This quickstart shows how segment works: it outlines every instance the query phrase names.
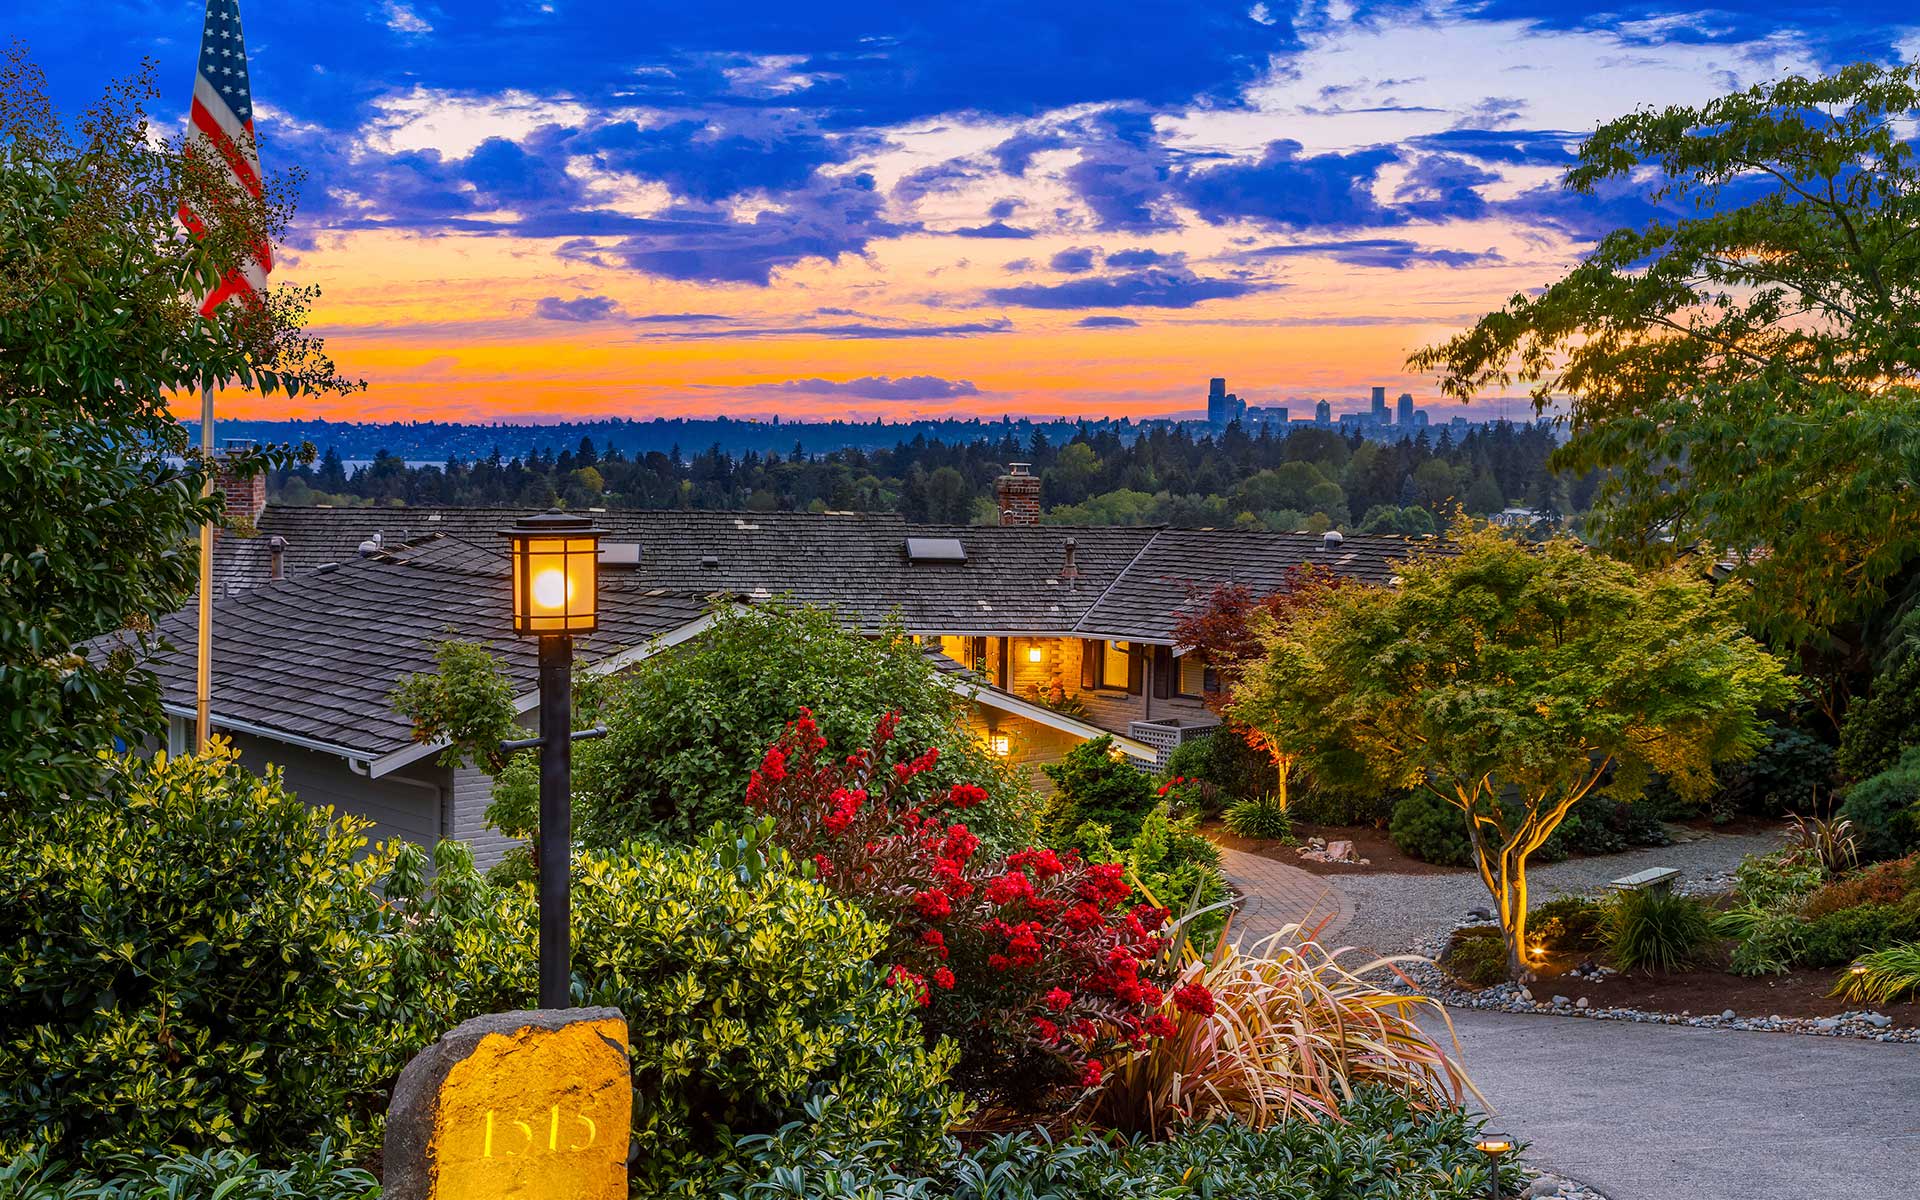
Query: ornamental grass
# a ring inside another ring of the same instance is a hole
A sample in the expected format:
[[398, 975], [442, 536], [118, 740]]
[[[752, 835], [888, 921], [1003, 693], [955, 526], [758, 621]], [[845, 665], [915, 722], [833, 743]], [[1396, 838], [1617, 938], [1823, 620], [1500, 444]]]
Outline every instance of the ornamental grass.
[[1116, 1128], [1158, 1136], [1185, 1120], [1234, 1118], [1257, 1130], [1292, 1117], [1339, 1119], [1361, 1084], [1382, 1085], [1405, 1096], [1416, 1109], [1436, 1110], [1458, 1106], [1467, 1090], [1479, 1095], [1457, 1060], [1416, 1024], [1417, 1015], [1432, 1014], [1452, 1028], [1442, 1005], [1428, 997], [1386, 992], [1363, 977], [1416, 956], [1380, 958], [1352, 967], [1341, 961], [1349, 950], [1327, 950], [1299, 926], [1290, 926], [1244, 950], [1222, 938], [1206, 959], [1190, 956], [1169, 994], [1174, 1032], [1110, 1068], [1101, 1088], [1085, 1101], [1090, 1119]]
[[1848, 1001], [1882, 1004], [1920, 997], [1920, 944], [1907, 943], [1890, 946], [1862, 955], [1841, 978], [1831, 994], [1844, 997]]

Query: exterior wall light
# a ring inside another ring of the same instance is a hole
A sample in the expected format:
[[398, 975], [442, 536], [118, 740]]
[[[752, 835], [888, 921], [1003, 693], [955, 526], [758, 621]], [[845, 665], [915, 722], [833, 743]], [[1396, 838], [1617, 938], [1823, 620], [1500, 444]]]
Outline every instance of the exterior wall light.
[[1011, 744], [1009, 735], [1003, 732], [995, 732], [990, 735], [990, 746], [992, 751], [996, 756], [1003, 757], [1009, 756], [1011, 751]]
[[1027, 652], [1027, 659], [1030, 664], [1040, 664], [1044, 662], [1045, 656], [1045, 651], [1040, 645], [1031, 645]]

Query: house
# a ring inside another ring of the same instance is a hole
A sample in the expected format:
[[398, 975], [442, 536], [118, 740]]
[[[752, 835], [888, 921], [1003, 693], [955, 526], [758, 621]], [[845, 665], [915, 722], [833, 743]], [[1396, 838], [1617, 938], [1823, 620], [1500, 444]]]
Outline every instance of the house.
[[[697, 635], [713, 618], [713, 605], [782, 599], [834, 607], [844, 621], [869, 634], [897, 624], [921, 640], [949, 686], [968, 698], [973, 726], [998, 753], [1032, 766], [1056, 760], [1080, 741], [1106, 734], [1147, 770], [1184, 741], [1213, 733], [1220, 722], [1205, 704], [1214, 681], [1174, 635], [1181, 613], [1223, 583], [1277, 591], [1302, 564], [1384, 585], [1410, 555], [1446, 545], [1392, 537], [1165, 528], [1069, 528], [1038, 525], [1037, 480], [1017, 472], [1001, 479], [1003, 524], [983, 527], [911, 525], [895, 514], [818, 514], [619, 510], [593, 513], [602, 536], [601, 632], [580, 647], [581, 669], [613, 673]], [[216, 560], [214, 719], [252, 765], [280, 762], [299, 795], [375, 819], [377, 836], [468, 839], [482, 863], [496, 859], [506, 844], [483, 825], [491, 781], [477, 770], [444, 768], [389, 706], [393, 685], [410, 673], [433, 670], [433, 648], [448, 636], [488, 644], [513, 682], [523, 714], [536, 705], [534, 643], [511, 636], [503, 532], [524, 510], [271, 507], [256, 495], [248, 504], [252, 536], [223, 535]], [[190, 608], [160, 623], [174, 649], [155, 661], [176, 746], [189, 739], [193, 712], [195, 616]]]

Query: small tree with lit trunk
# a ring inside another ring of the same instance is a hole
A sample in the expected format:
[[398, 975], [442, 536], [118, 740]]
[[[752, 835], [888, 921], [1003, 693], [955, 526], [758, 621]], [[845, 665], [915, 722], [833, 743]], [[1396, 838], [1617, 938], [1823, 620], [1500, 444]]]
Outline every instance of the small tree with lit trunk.
[[1713, 762], [1748, 756], [1760, 741], [1757, 711], [1787, 701], [1793, 692], [1782, 666], [1746, 634], [1709, 582], [1680, 568], [1651, 573], [1590, 553], [1569, 538], [1525, 546], [1481, 524], [1456, 527], [1453, 554], [1435, 554], [1408, 561], [1395, 588], [1350, 587], [1326, 591], [1258, 629], [1266, 655], [1244, 673], [1229, 714], [1320, 775], [1364, 777], [1384, 786], [1425, 788], [1462, 811], [1482, 880], [1496, 904], [1513, 980], [1532, 979], [1526, 952], [1527, 862], [1580, 799], [1601, 786], [1630, 798], [1653, 772], [1664, 773], [1678, 790], [1696, 794], [1711, 784]]

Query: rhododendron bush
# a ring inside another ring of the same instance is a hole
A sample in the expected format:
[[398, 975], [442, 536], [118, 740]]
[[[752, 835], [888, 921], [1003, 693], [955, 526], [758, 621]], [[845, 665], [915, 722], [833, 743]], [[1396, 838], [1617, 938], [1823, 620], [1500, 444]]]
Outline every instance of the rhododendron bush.
[[[963, 1051], [955, 1078], [973, 1092], [1037, 1104], [1099, 1083], [1109, 1064], [1175, 1030], [1156, 973], [1168, 913], [1150, 904], [1133, 904], [1123, 865], [1085, 862], [1077, 853], [1030, 847], [998, 858], [985, 854], [967, 824], [968, 811], [986, 799], [982, 789], [966, 782], [936, 788], [926, 778], [939, 752], [896, 752], [897, 717], [882, 716], [867, 747], [844, 758], [832, 755], [810, 712], [803, 709], [755, 770], [747, 788], [748, 805], [774, 818], [774, 837], [797, 857], [812, 864], [819, 880], [892, 926], [884, 954], [890, 982], [914, 995], [929, 1036], [950, 1036]], [[1203, 997], [1189, 991], [1180, 1005], [1200, 1004]]]

